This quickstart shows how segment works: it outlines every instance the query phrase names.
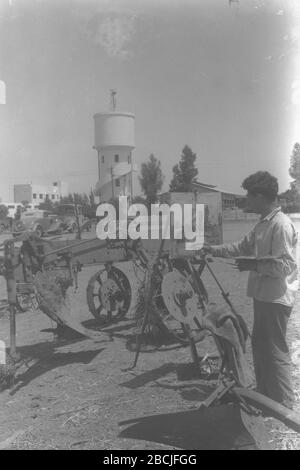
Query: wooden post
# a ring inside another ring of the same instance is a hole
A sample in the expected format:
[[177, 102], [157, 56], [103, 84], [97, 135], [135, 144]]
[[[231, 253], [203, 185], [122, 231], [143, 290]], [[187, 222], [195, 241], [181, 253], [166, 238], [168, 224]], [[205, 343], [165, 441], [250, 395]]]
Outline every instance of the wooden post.
[[130, 152], [130, 162], [131, 166], [130, 175], [130, 202], [132, 205], [133, 195], [133, 169], [132, 156], [132, 152]]
[[101, 174], [100, 169], [100, 151], [98, 148], [97, 150], [98, 166], [98, 180], [100, 185], [100, 178]]
[[13, 259], [14, 249], [14, 244], [10, 243], [6, 243], [4, 248], [5, 262], [5, 275], [7, 287], [7, 292], [9, 308], [10, 316], [10, 354], [12, 357], [17, 355], [16, 346], [16, 283], [14, 275]]
[[111, 165], [111, 183], [112, 195], [112, 199], [114, 199], [114, 187], [113, 172], [113, 168]]
[[78, 209], [76, 201], [75, 192], [73, 196], [74, 200], [75, 213], [77, 229], [77, 234], [76, 238], [81, 240], [81, 231], [80, 226], [78, 213]]

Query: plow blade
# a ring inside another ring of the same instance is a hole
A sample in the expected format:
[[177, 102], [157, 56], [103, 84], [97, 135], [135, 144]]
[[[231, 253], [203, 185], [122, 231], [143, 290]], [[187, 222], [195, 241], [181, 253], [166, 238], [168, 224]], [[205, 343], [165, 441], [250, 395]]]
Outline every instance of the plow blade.
[[87, 329], [81, 325], [79, 321], [72, 316], [71, 309], [68, 301], [67, 290], [70, 285], [70, 281], [67, 273], [62, 270], [54, 271], [38, 272], [35, 277], [34, 282], [36, 290], [39, 307], [47, 316], [59, 325], [64, 325], [81, 334], [91, 339], [96, 340], [103, 339], [103, 334]]
[[97, 332], [95, 332], [86, 328], [76, 319], [71, 315], [69, 307], [68, 308], [67, 304], [61, 306], [60, 310], [54, 313], [53, 311], [44, 309], [42, 310], [48, 317], [54, 321], [59, 325], [66, 326], [71, 329], [84, 336], [93, 340], [98, 340], [103, 339], [103, 335]]

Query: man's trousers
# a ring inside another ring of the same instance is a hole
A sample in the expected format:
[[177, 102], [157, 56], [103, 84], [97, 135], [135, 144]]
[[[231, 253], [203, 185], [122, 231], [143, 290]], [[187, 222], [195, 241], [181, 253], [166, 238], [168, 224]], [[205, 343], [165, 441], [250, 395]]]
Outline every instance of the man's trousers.
[[281, 304], [264, 302], [258, 301], [254, 299], [254, 321], [252, 337], [252, 341], [253, 359], [257, 385], [257, 391], [292, 409], [294, 402], [294, 394], [291, 381], [291, 364], [288, 346], [286, 339], [287, 326], [292, 308]]

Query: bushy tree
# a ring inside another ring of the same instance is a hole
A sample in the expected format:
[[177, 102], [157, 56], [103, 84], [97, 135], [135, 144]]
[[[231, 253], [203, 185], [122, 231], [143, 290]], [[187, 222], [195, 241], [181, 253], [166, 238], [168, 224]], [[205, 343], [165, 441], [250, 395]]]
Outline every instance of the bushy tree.
[[39, 209], [43, 210], [52, 211], [54, 207], [54, 206], [48, 195], [46, 195], [45, 201], [39, 204]]
[[5, 205], [1, 204], [0, 205], [0, 219], [5, 219], [8, 215], [8, 209]]
[[[300, 212], [300, 194], [295, 187], [291, 187], [291, 188], [284, 192], [279, 195], [279, 201], [284, 212], [289, 213], [293, 213]], [[292, 182], [291, 185], [293, 184]]]
[[93, 191], [91, 188], [89, 196], [89, 202], [92, 207], [95, 206], [95, 196]]
[[96, 213], [96, 207], [95, 202], [92, 206], [91, 201], [91, 194], [89, 198], [86, 193], [75, 193], [71, 194], [71, 193], [67, 195], [69, 196], [65, 196], [60, 199], [60, 203], [57, 205], [64, 204], [73, 204], [75, 203], [81, 206], [82, 206], [82, 212], [84, 216], [85, 217], [90, 218], [94, 218]]
[[63, 204], [73, 204], [74, 202], [73, 195], [69, 193], [68, 195], [60, 198], [60, 203]]
[[74, 193], [73, 195], [73, 199], [74, 203], [75, 203], [82, 206], [89, 205], [89, 199], [86, 193], [80, 194], [82, 193]]
[[300, 192], [300, 144], [296, 142], [293, 148], [292, 154], [290, 158], [290, 164], [289, 173], [292, 178], [293, 178], [293, 182], [291, 184], [291, 189], [294, 188], [299, 192]]
[[195, 182], [198, 174], [198, 169], [195, 167], [196, 155], [189, 146], [185, 145], [182, 151], [180, 162], [173, 167], [173, 177], [170, 183], [169, 190], [172, 192], [187, 192], [192, 190], [192, 183]]
[[158, 193], [161, 189], [164, 181], [164, 176], [161, 169], [161, 164], [159, 160], [152, 154], [151, 154], [148, 161], [142, 164], [141, 169], [141, 176], [139, 177], [139, 181], [146, 198], [146, 202], [149, 207], [152, 204], [157, 202]]
[[134, 204], [142, 204], [146, 205], [147, 204], [147, 200], [143, 196], [137, 195], [138, 196], [133, 196], [132, 199], [131, 203]]
[[300, 212], [300, 143], [295, 143], [292, 153], [290, 157], [290, 164], [289, 173], [293, 180], [290, 184], [290, 189], [279, 195], [279, 200], [284, 211], [284, 212], [291, 213]]

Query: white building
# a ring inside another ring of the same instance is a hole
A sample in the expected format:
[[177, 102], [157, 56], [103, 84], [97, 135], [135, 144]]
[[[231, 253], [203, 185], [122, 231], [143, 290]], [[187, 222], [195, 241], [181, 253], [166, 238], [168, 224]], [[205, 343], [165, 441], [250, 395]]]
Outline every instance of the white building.
[[111, 93], [112, 103], [112, 111], [94, 114], [95, 136], [95, 142], [94, 147], [97, 151], [98, 157], [98, 181], [95, 188], [95, 195], [98, 196], [101, 202], [110, 200], [121, 195], [132, 195], [133, 173], [135, 169], [132, 159], [132, 151], [135, 147], [135, 116], [131, 113], [115, 111], [115, 92], [113, 89]]
[[53, 202], [59, 202], [60, 198], [68, 195], [68, 184], [61, 181], [56, 181], [51, 184], [47, 185], [37, 184], [33, 183], [27, 184], [18, 184], [14, 185], [14, 203], [20, 203], [26, 201], [31, 204], [39, 204], [45, 201], [48, 195], [49, 200]]

